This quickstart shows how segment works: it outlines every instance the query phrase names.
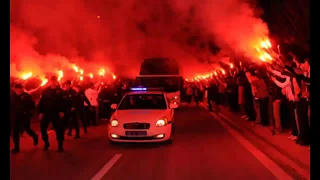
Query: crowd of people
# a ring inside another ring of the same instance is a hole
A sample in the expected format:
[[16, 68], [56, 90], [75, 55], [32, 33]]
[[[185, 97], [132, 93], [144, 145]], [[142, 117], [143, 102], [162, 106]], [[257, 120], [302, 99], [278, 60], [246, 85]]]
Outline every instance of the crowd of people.
[[89, 82], [81, 84], [73, 84], [69, 79], [60, 85], [58, 78], [56, 76], [52, 76], [46, 88], [42, 90], [38, 104], [35, 100], [25, 89], [21, 83], [17, 83], [12, 87], [11, 102], [11, 115], [12, 133], [14, 145], [12, 152], [13, 154], [20, 152], [20, 137], [22, 132], [25, 132], [34, 139], [34, 145], [37, 146], [39, 142], [39, 135], [34, 132], [31, 128], [31, 118], [36, 117], [40, 122], [40, 131], [42, 139], [44, 143], [44, 150], [47, 151], [50, 145], [47, 131], [50, 123], [51, 123], [56, 133], [56, 137], [58, 142], [58, 152], [64, 152], [63, 143], [65, 135], [72, 136], [72, 130], [75, 129], [74, 139], [80, 139], [80, 126], [79, 122], [81, 122], [83, 129], [83, 133], [88, 133], [87, 126], [97, 126], [98, 124], [97, 119], [108, 119], [111, 115], [112, 110], [109, 106], [113, 103], [118, 103], [128, 89], [128, 81], [115, 81], [110, 84], [105, 84], [100, 81], [94, 84], [93, 82]]
[[[288, 138], [303, 146], [310, 146], [310, 95], [309, 91], [310, 83], [310, 68], [309, 59], [306, 59], [298, 61], [295, 55], [293, 59], [283, 61], [280, 65], [269, 64], [261, 66], [252, 64], [247, 66], [239, 67], [235, 68], [227, 74], [220, 74], [209, 79], [187, 82], [185, 83], [184, 99], [190, 104], [192, 97], [197, 104], [202, 101], [205, 93], [208, 102], [209, 110], [219, 112], [219, 106], [228, 106], [230, 111], [240, 113], [243, 120], [250, 121], [255, 124], [271, 127], [271, 132], [275, 135], [289, 129], [291, 130], [291, 136]], [[207, 95], [205, 92], [207, 89]]]
[[[309, 58], [299, 62], [295, 56], [292, 60], [286, 60], [280, 65], [271, 64], [259, 65], [252, 64], [239, 66], [234, 68], [227, 73], [214, 75], [210, 78], [185, 83], [181, 96], [181, 100], [190, 103], [193, 98], [197, 105], [206, 98], [209, 110], [219, 112], [220, 106], [225, 106], [229, 107], [230, 111], [240, 113], [243, 120], [264, 126], [270, 126], [273, 134], [275, 135], [288, 129], [292, 130], [289, 139], [295, 141], [298, 145], [310, 146], [310, 96], [309, 92], [310, 82], [310, 71]], [[69, 79], [60, 85], [58, 78], [54, 75], [50, 80], [47, 87], [42, 90], [39, 103], [36, 103], [34, 99], [24, 88], [21, 84], [17, 83], [14, 85], [11, 97], [11, 113], [14, 147], [11, 153], [18, 153], [20, 150], [20, 137], [22, 130], [34, 138], [34, 145], [38, 145], [39, 137], [30, 127], [30, 122], [35, 110], [40, 123], [40, 130], [42, 139], [44, 143], [44, 150], [47, 151], [50, 146], [47, 132], [50, 122], [53, 125], [58, 143], [58, 152], [64, 152], [63, 143], [65, 135], [72, 136], [72, 129], [75, 129], [74, 139], [80, 139], [80, 134], [79, 122], [81, 122], [83, 129], [83, 133], [87, 133], [87, 126], [98, 126], [97, 119], [108, 119], [111, 115], [112, 111], [110, 107], [111, 103], [118, 103], [127, 91], [132, 82], [124, 81], [115, 81], [110, 84], [104, 84], [100, 81], [95, 84], [91, 82], [83, 84], [73, 84]]]

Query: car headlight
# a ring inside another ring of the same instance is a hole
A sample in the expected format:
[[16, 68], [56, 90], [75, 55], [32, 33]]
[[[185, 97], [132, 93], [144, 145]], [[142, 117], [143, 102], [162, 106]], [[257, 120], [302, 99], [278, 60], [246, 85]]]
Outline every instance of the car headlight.
[[113, 127], [117, 127], [119, 125], [118, 120], [114, 119], [110, 121], [110, 125]]
[[167, 118], [162, 118], [160, 119], [156, 122], [156, 126], [159, 127], [161, 127], [167, 125], [167, 121], [168, 123]]

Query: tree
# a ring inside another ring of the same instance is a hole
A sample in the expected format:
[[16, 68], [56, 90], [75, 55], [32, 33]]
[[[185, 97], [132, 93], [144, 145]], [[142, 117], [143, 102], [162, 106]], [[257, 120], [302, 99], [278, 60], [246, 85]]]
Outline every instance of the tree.
[[271, 11], [272, 19], [269, 26], [272, 31], [283, 40], [290, 44], [299, 46], [305, 51], [309, 53], [310, 51], [310, 0], [283, 0], [282, 2], [278, 0], [273, 0], [271, 3]]

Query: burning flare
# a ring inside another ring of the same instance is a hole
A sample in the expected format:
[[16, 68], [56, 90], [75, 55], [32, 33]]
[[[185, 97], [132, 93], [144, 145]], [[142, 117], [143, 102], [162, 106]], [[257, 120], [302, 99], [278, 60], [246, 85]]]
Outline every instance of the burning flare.
[[73, 65], [73, 68], [75, 72], [79, 72], [79, 68], [75, 65]]
[[93, 74], [91, 73], [89, 73], [89, 77], [92, 79], [93, 78]]
[[42, 82], [40, 86], [43, 86], [47, 84], [48, 80], [47, 78], [41, 78]]
[[21, 78], [21, 79], [26, 80], [30, 78], [30, 76], [31, 78], [33, 73], [31, 72], [27, 72], [29, 73], [22, 73]]
[[104, 76], [105, 74], [105, 70], [101, 68], [98, 72], [100, 76]]
[[63, 77], [63, 72], [64, 71], [60, 70], [58, 72], [58, 81], [60, 81]]

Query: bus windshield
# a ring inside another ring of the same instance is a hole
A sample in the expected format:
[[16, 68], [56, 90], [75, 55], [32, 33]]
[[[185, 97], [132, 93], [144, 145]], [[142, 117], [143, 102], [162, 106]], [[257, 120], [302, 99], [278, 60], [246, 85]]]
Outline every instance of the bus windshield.
[[147, 87], [155, 87], [155, 88], [159, 87], [163, 87], [165, 92], [175, 92], [180, 91], [180, 90], [183, 86], [183, 78], [179, 76], [175, 76], [177, 77], [137, 77], [137, 80], [138, 84]]

